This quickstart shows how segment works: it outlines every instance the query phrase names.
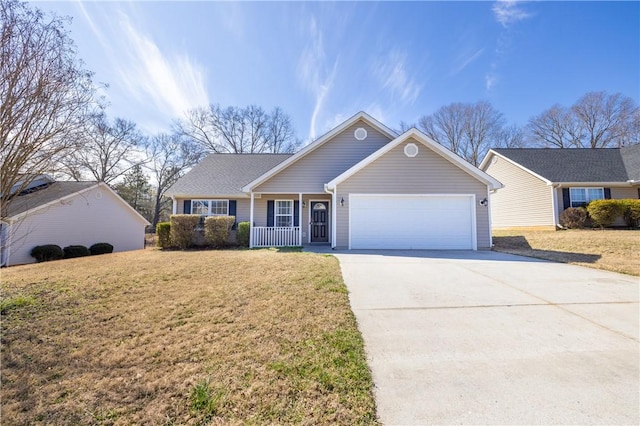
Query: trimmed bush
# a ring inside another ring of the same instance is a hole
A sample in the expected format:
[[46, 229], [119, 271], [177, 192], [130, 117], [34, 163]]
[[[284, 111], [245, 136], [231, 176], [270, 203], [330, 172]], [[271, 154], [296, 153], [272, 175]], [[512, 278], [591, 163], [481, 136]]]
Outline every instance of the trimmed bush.
[[618, 200], [604, 199], [606, 200], [595, 200], [590, 202], [587, 206], [587, 210], [591, 219], [602, 228], [609, 226], [615, 221], [616, 217], [622, 214], [621, 206]]
[[33, 248], [30, 255], [35, 258], [37, 262], [43, 262], [64, 259], [64, 251], [60, 246], [56, 245], [41, 245]]
[[88, 248], [82, 245], [71, 245], [63, 248], [64, 253], [64, 258], [67, 259], [80, 257], [89, 256], [90, 252]]
[[636, 199], [624, 199], [620, 200], [616, 200], [620, 203], [623, 217], [627, 225], [632, 228], [640, 226], [640, 200]]
[[196, 228], [198, 227], [200, 220], [200, 215], [193, 215], [179, 214], [177, 215], [171, 215], [170, 220], [170, 238], [171, 244], [181, 249], [184, 249], [190, 247], [194, 244], [194, 239]]
[[171, 228], [171, 222], [161, 222], [157, 224], [156, 229], [157, 241], [156, 245], [161, 248], [167, 248], [171, 247], [171, 240], [170, 236]]
[[250, 241], [250, 222], [241, 222], [237, 224], [236, 236], [237, 242], [240, 246], [245, 247], [249, 247]]
[[112, 244], [101, 242], [103, 243], [97, 243], [92, 245], [89, 249], [91, 255], [97, 255], [113, 253], [114, 248]]
[[212, 216], [206, 218], [204, 223], [205, 233], [205, 240], [210, 244], [216, 247], [223, 247], [226, 243], [228, 239], [235, 220], [235, 216]]
[[571, 229], [583, 229], [588, 219], [588, 215], [586, 209], [582, 207], [577, 208], [569, 207], [562, 212], [559, 218], [560, 220], [560, 224], [566, 228]]

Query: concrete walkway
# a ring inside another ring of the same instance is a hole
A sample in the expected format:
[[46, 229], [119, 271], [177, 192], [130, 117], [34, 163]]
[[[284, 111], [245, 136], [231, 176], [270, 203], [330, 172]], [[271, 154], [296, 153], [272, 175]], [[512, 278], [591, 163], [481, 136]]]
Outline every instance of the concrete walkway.
[[350, 295], [351, 305], [364, 338], [368, 360], [373, 374], [379, 419], [385, 424], [636, 424], [640, 421], [639, 278], [580, 267], [491, 252], [371, 252], [332, 252], [338, 257]]

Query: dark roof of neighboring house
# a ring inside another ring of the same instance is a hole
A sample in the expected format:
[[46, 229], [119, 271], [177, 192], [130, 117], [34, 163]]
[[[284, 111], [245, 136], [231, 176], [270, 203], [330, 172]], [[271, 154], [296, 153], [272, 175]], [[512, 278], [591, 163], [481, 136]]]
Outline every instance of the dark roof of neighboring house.
[[11, 198], [10, 204], [8, 210], [8, 217], [12, 217], [27, 211], [81, 191], [96, 185], [98, 182], [53, 182], [46, 186], [33, 192]]
[[243, 186], [254, 180], [294, 154], [210, 154], [174, 184], [167, 192], [167, 196], [178, 195], [208, 196], [241, 194]]
[[637, 180], [640, 173], [640, 149], [636, 146], [625, 148], [575, 149], [540, 148], [495, 148], [494, 151], [506, 157], [542, 177], [552, 182], [626, 182], [630, 180]]

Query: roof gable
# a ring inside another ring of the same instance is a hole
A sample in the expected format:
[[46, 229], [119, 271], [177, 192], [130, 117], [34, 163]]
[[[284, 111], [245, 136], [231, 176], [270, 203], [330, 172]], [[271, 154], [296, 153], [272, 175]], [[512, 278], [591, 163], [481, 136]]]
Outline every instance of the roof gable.
[[397, 134], [393, 131], [366, 113], [361, 111], [305, 147], [297, 153], [289, 158], [250, 182], [241, 189], [245, 192], [249, 192], [259, 185], [297, 161], [311, 153], [321, 146], [330, 141], [337, 135], [356, 123], [361, 120], [391, 139], [396, 138]]
[[123, 199], [111, 188], [103, 182], [70, 182], [58, 181], [52, 183], [47, 187], [42, 189], [25, 195], [19, 196], [16, 200], [12, 202], [9, 208], [9, 216], [10, 222], [14, 222], [29, 214], [84, 193], [96, 187], [106, 190], [124, 207], [138, 219], [147, 225], [151, 224]]
[[478, 180], [488, 185], [492, 189], [498, 189], [502, 187], [502, 184], [494, 178], [469, 163], [451, 151], [431, 139], [419, 130], [413, 128], [408, 130], [383, 147], [335, 178], [326, 185], [328, 189], [333, 190], [336, 186], [384, 155], [402, 143], [412, 139], [417, 141]]
[[[549, 148], [493, 148], [484, 158], [480, 167], [484, 170], [489, 164], [491, 155], [497, 155], [515, 164], [524, 170], [542, 179], [548, 183], [594, 183], [601, 182], [605, 183], [628, 182], [629, 176], [619, 148], [586, 149], [574, 148], [567, 149]], [[631, 157], [628, 163], [632, 163]]]

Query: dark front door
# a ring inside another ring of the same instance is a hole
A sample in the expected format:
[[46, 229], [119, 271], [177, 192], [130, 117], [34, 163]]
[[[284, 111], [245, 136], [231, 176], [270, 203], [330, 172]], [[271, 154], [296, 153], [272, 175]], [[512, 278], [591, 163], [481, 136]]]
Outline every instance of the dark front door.
[[329, 202], [311, 202], [311, 242], [329, 242], [328, 231], [328, 214], [329, 210], [328, 208]]

